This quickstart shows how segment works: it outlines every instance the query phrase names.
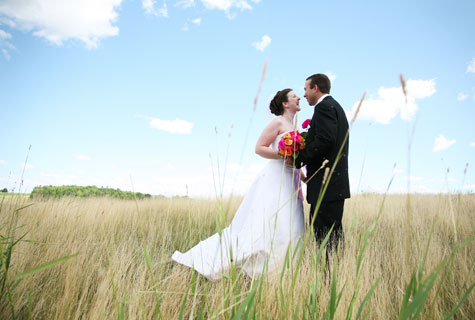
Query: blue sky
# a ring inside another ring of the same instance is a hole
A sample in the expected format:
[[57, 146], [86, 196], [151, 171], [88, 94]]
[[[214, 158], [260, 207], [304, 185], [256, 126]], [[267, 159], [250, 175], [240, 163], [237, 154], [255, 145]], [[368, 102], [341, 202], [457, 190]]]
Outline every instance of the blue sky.
[[[126, 0], [80, 1], [1, 0], [0, 7], [0, 186], [19, 191], [24, 170], [22, 191], [29, 192], [35, 185], [97, 185], [167, 195], [214, 196], [218, 190], [243, 194], [266, 161], [254, 153], [254, 145], [261, 131], [273, 117], [268, 110], [268, 103], [277, 90], [290, 87], [302, 98], [298, 123], [312, 116], [313, 110], [302, 96], [305, 78], [314, 73], [327, 73], [332, 80], [331, 94], [351, 116], [359, 99], [366, 91], [366, 99], [351, 132], [349, 161], [351, 192], [383, 192], [394, 175], [390, 192], [406, 192], [409, 183], [411, 192], [433, 193], [452, 191], [475, 192], [475, 41], [474, 1], [358, 1], [187, 0], [183, 1]], [[407, 82], [408, 99], [405, 103], [399, 77], [402, 72]], [[266, 61], [267, 69], [255, 111], [254, 102]], [[29, 162], [23, 171], [27, 153]]]

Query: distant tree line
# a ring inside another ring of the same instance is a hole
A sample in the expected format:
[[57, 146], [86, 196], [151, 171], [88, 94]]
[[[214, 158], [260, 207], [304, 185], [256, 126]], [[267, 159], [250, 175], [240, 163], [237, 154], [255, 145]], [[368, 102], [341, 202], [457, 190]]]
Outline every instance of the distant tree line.
[[119, 189], [107, 188], [99, 188], [95, 186], [76, 186], [72, 185], [70, 186], [38, 186], [33, 189], [30, 195], [30, 198], [50, 198], [73, 197], [87, 198], [88, 197], [109, 197], [123, 199], [134, 199], [134, 194], [137, 199], [151, 198], [151, 194], [145, 194], [138, 192], [123, 191]]
[[0, 192], [4, 193], [8, 193], [8, 189], [6, 188], [4, 188], [0, 190]]

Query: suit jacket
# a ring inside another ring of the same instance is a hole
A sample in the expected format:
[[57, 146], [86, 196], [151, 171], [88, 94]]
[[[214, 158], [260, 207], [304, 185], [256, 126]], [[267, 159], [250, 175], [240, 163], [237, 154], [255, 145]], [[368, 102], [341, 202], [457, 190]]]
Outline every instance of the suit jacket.
[[[304, 150], [300, 151], [296, 161], [296, 167], [299, 168], [303, 165], [307, 165], [307, 177], [310, 178], [321, 166], [324, 160], [328, 158], [329, 162], [326, 166], [331, 169], [349, 128], [347, 119], [344, 111], [338, 102], [328, 95], [319, 103], [315, 107], [314, 113], [310, 123], [307, 138], [309, 142]], [[331, 201], [342, 200], [350, 197], [350, 193], [348, 173], [348, 158], [349, 136], [343, 148], [341, 157], [330, 180], [328, 187], [324, 196], [323, 201]], [[321, 189], [325, 169], [321, 169], [307, 184], [307, 202], [314, 205], [317, 201]]]

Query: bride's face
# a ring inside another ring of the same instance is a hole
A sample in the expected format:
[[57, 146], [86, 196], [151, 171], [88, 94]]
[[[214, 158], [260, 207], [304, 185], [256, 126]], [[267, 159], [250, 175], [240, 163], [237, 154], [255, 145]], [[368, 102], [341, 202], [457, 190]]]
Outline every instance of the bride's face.
[[301, 111], [300, 110], [300, 108], [299, 104], [300, 98], [296, 95], [294, 91], [289, 91], [287, 95], [288, 100], [286, 108], [290, 111], [295, 112]]

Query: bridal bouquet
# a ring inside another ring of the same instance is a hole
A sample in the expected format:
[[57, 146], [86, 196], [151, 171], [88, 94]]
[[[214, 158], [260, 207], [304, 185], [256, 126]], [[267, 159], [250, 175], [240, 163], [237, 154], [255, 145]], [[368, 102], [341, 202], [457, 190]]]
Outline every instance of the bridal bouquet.
[[286, 133], [279, 142], [278, 147], [279, 151], [278, 152], [280, 156], [287, 157], [291, 157], [295, 159], [298, 155], [298, 151], [305, 149], [305, 136], [301, 134], [297, 131], [291, 131]]

